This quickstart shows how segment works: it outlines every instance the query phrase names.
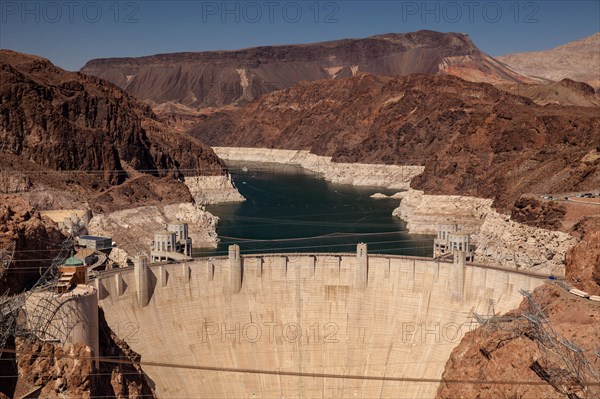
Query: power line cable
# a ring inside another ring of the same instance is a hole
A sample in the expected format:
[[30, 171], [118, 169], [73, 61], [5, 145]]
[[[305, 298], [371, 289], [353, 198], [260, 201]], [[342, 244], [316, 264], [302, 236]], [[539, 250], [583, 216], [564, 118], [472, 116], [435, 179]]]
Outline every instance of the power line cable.
[[[359, 375], [328, 373], [304, 372], [261, 369], [219, 367], [148, 361], [137, 361], [117, 359], [98, 356], [85, 357], [68, 354], [56, 355], [58, 354], [46, 354], [34, 352], [26, 352], [35, 354], [37, 358], [54, 359], [69, 358], [67, 359], [96, 361], [104, 363], [122, 364], [164, 368], [179, 369], [202, 371], [222, 372], [246, 374], [271, 375], [310, 378], [338, 379], [405, 382], [422, 383], [468, 384], [477, 385], [548, 385], [546, 381], [518, 380], [513, 381], [507, 380], [478, 380], [408, 377], [373, 376], [367, 375]], [[7, 353], [18, 354], [17, 350], [7, 349], [2, 349], [0, 352]], [[589, 386], [600, 386], [600, 382], [584, 382]]]

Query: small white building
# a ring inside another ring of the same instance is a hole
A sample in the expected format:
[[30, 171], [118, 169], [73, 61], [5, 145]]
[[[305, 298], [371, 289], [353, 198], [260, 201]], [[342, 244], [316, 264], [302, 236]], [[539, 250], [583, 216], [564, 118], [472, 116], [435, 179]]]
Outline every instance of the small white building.
[[473, 261], [474, 257], [474, 252], [470, 242], [470, 235], [467, 233], [460, 232], [460, 227], [456, 224], [451, 224], [447, 225], [440, 225], [438, 228], [438, 232], [437, 236], [434, 240], [434, 258], [447, 256], [458, 251], [466, 252], [466, 261]]
[[173, 260], [174, 261], [190, 260], [192, 257], [192, 240], [188, 235], [188, 225], [185, 223], [172, 223], [168, 225], [166, 230], [158, 231], [154, 233], [154, 239], [151, 250], [151, 258], [153, 263]]
[[188, 235], [188, 223], [169, 223], [167, 227], [168, 231], [176, 233], [176, 239], [177, 251], [182, 253], [187, 256], [192, 257], [192, 239]]

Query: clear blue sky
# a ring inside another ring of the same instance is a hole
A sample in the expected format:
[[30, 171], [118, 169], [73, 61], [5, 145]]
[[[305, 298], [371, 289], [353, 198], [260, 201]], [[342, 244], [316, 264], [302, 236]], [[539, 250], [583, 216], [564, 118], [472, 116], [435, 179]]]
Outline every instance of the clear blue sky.
[[43, 56], [65, 69], [77, 70], [92, 58], [135, 56], [172, 52], [232, 49], [275, 44], [304, 43], [393, 32], [407, 32], [421, 29], [468, 33], [479, 48], [491, 55], [550, 48], [600, 32], [600, 0], [574, 1], [385, 1], [186, 1], [68, 0], [46, 1], [0, 0], [0, 47]]

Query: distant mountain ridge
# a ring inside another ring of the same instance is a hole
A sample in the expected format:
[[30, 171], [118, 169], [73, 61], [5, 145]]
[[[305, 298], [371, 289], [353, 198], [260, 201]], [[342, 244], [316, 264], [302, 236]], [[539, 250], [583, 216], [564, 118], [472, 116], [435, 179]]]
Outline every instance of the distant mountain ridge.
[[111, 81], [157, 109], [179, 110], [183, 112], [228, 105], [243, 105], [267, 93], [289, 87], [298, 82], [345, 78], [364, 72], [380, 75], [394, 76], [418, 73], [431, 74], [451, 74], [470, 80], [494, 83], [505, 82], [531, 82], [530, 78], [513, 71], [478, 49], [466, 34], [419, 31], [410, 33], [378, 35], [362, 39], [346, 39], [319, 43], [260, 47], [231, 51], [193, 52], [165, 54], [135, 58], [112, 58], [91, 60], [80, 71]]
[[587, 83], [596, 89], [600, 89], [600, 31], [588, 37], [565, 44], [548, 50], [510, 54], [495, 58], [508, 65], [516, 71], [525, 74], [555, 81], [559, 81], [566, 78]]

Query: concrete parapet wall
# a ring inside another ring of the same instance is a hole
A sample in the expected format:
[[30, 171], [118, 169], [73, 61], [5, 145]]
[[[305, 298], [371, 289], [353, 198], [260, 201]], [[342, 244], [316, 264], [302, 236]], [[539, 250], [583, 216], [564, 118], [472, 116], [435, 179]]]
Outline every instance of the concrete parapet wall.
[[[355, 254], [279, 254], [239, 256], [239, 270], [243, 271], [238, 288], [231, 290], [231, 257], [200, 259], [182, 264], [147, 265], [148, 305], [140, 306], [136, 289], [136, 274], [131, 269], [120, 271], [122, 286], [118, 287], [113, 272], [99, 273], [97, 283], [107, 291], [100, 301], [109, 325], [116, 331], [123, 325], [136, 326], [124, 339], [145, 361], [211, 367], [308, 373], [419, 378], [440, 378], [447, 358], [466, 332], [473, 328], [472, 312], [487, 314], [490, 302], [494, 302], [495, 312], [504, 312], [517, 307], [522, 298], [518, 289], [531, 290], [542, 284], [543, 279], [512, 272], [468, 265], [439, 262], [427, 258], [373, 255], [367, 257], [366, 286], [357, 276], [361, 259]], [[344, 398], [348, 397], [413, 398], [429, 398], [435, 396], [437, 383], [299, 377], [291, 375], [250, 374], [144, 366], [144, 370], [155, 383], [158, 396], [163, 398], [298, 397]]]

